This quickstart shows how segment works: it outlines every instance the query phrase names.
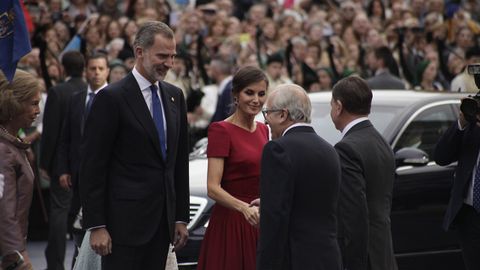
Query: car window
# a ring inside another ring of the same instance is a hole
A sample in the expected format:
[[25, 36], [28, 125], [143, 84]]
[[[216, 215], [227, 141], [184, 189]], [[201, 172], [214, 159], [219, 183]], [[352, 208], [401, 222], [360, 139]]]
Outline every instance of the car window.
[[[330, 104], [317, 102], [318, 103], [313, 103], [312, 118], [312, 124], [317, 133], [328, 142], [333, 145], [340, 141], [341, 137], [341, 132], [336, 129], [331, 119], [330, 114]], [[395, 116], [402, 107], [377, 105], [372, 104], [371, 113], [368, 117], [377, 130], [382, 134]]]
[[421, 109], [422, 111], [415, 116], [412, 121], [407, 122], [407, 127], [401, 135], [394, 147], [394, 151], [407, 147], [411, 147], [420, 149], [427, 153], [429, 157], [433, 157], [434, 149], [437, 142], [441, 135], [455, 122], [457, 118], [453, 112], [451, 104], [442, 104], [425, 109]]

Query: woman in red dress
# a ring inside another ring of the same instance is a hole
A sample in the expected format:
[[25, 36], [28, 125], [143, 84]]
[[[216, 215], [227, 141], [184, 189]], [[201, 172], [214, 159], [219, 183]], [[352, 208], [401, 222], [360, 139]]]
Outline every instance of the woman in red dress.
[[212, 123], [209, 128], [207, 153], [208, 159], [208, 196], [217, 202], [213, 208], [209, 224], [203, 240], [197, 270], [254, 270], [256, 262], [256, 249], [258, 237], [259, 209], [254, 206], [249, 206], [250, 202], [259, 197], [260, 160], [264, 144], [268, 141], [268, 128], [264, 124], [255, 121], [255, 117], [261, 110], [266, 99], [268, 84], [268, 80], [263, 71], [255, 67], [247, 66], [237, 71], [232, 80], [232, 91], [235, 108], [235, 113], [223, 121]]

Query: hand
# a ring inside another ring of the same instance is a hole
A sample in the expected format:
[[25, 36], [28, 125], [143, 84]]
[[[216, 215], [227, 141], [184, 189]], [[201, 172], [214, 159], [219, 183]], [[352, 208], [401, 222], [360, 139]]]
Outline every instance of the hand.
[[71, 179], [71, 175], [69, 174], [62, 174], [59, 178], [59, 180], [60, 186], [66, 190], [70, 190], [71, 186], [72, 186]]
[[4, 254], [1, 261], [0, 262], [0, 269], [19, 269], [23, 266], [25, 266], [25, 260], [22, 254], [16, 250], [8, 254]]
[[175, 237], [173, 245], [174, 245], [174, 250], [178, 250], [182, 248], [186, 245], [188, 238], [189, 235], [186, 224], [180, 223], [176, 223], [175, 226], [175, 233], [174, 237]]
[[98, 229], [93, 229], [91, 230], [90, 241], [91, 248], [99, 255], [101, 256], [105, 256], [111, 253], [112, 253], [112, 241], [110, 236], [106, 228], [96, 228]]
[[23, 265], [18, 269], [27, 270], [33, 270], [33, 265], [32, 267], [31, 261], [28, 254], [26, 250], [22, 252], [21, 252], [24, 261]]
[[33, 143], [35, 141], [39, 139], [41, 134], [37, 131], [35, 131], [27, 135], [23, 138], [23, 140], [29, 142], [29, 143]]
[[260, 207], [260, 198], [256, 198], [258, 199], [253, 199], [255, 200], [251, 201], [249, 206], [251, 207], [253, 206]]
[[242, 213], [247, 221], [248, 221], [250, 225], [255, 226], [257, 226], [259, 222], [260, 217], [258, 209], [259, 208], [255, 206], [249, 207], [251, 206], [246, 206], [242, 209]]
[[463, 113], [461, 111], [459, 114], [459, 119], [458, 117], [459, 123], [460, 125], [463, 130], [468, 124], [468, 122], [465, 118]]
[[46, 180], [50, 181], [50, 176], [49, 176], [47, 171], [43, 169], [40, 169], [39, 172], [41, 178]]

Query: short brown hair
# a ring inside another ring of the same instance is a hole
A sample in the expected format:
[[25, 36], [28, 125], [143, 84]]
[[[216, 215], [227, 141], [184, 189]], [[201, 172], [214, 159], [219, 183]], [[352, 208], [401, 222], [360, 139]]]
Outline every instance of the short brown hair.
[[174, 32], [169, 26], [162, 22], [158, 21], [148, 21], [141, 25], [138, 31], [135, 36], [135, 39], [133, 43], [134, 51], [136, 47], [140, 47], [144, 49], [150, 48], [154, 43], [156, 34], [160, 34], [163, 37], [169, 39], [174, 39]]
[[14, 78], [10, 84], [2, 72], [0, 72], [0, 124], [4, 124], [23, 112], [26, 109], [22, 103], [30, 99], [41, 90], [38, 79], [32, 75], [24, 71], [17, 69]]
[[371, 103], [373, 95], [371, 90], [365, 81], [361, 78], [357, 76], [353, 75], [340, 80], [340, 81], [335, 84], [332, 90], [332, 97], [334, 100], [338, 100], [342, 102], [343, 107], [347, 112], [358, 115], [369, 115], [371, 107]]

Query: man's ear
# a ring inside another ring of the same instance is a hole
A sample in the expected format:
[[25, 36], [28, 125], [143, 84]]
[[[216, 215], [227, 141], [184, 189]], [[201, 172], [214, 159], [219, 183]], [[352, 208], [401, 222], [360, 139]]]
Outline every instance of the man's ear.
[[337, 115], [341, 115], [343, 111], [343, 105], [341, 101], [339, 100], [334, 100], [335, 105], [336, 103], [335, 110], [335, 111]]
[[134, 48], [134, 53], [136, 57], [142, 57], [144, 52], [143, 48], [142, 48], [139, 46], [138, 46]]
[[289, 120], [289, 115], [287, 114], [289, 114], [288, 110], [284, 109], [281, 112], [281, 122], [283, 123]]

